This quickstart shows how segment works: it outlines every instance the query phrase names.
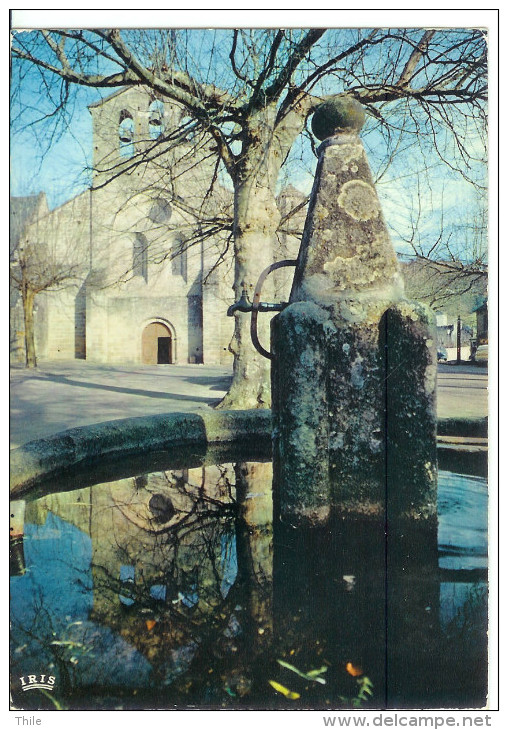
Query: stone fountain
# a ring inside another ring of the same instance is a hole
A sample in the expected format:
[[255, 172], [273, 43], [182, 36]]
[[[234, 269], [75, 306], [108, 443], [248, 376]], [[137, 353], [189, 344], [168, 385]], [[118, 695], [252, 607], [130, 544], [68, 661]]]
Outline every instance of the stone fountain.
[[[362, 107], [351, 99], [322, 104], [315, 113], [312, 130], [323, 141], [298, 260], [271, 266], [297, 265], [289, 304], [261, 303], [259, 290], [269, 270], [262, 273], [251, 304], [245, 295], [231, 310], [252, 311], [253, 344], [272, 360], [273, 411], [200, 412], [125, 419], [73, 429], [23, 446], [11, 454], [11, 561], [14, 675], [13, 696], [19, 707], [30, 707], [18, 677], [46, 670], [55, 645], [74, 647], [56, 672], [58, 695], [71, 709], [80, 709], [92, 680], [91, 708], [107, 709], [121, 686], [126, 709], [208, 706], [259, 709], [284, 708], [329, 709], [337, 704], [395, 709], [423, 707], [484, 707], [486, 695], [485, 570], [487, 525], [470, 519], [473, 512], [485, 513], [486, 488], [448, 477], [448, 495], [440, 503], [441, 534], [438, 548], [436, 441], [436, 350], [431, 311], [407, 299], [359, 133], [365, 119]], [[270, 352], [262, 349], [255, 328], [258, 312], [274, 311]], [[460, 607], [467, 599], [469, 632], [460, 621]], [[460, 520], [474, 524], [457, 543]], [[375, 688], [372, 698], [359, 695], [359, 687]], [[38, 710], [49, 698], [29, 696]], [[270, 430], [273, 437], [273, 511]], [[65, 677], [74, 677], [75, 686], [65, 686]]]
[[313, 116], [312, 131], [321, 141], [318, 164], [288, 306], [272, 319], [271, 337], [274, 463], [276, 491], [275, 506], [280, 518], [294, 524], [322, 525], [331, 515], [379, 518], [401, 526], [409, 521], [435, 529], [437, 518], [436, 416], [435, 400], [437, 367], [433, 315], [425, 305], [406, 299], [396, 254], [390, 239], [359, 132], [364, 122], [364, 109], [352, 98], [343, 98], [320, 105]]

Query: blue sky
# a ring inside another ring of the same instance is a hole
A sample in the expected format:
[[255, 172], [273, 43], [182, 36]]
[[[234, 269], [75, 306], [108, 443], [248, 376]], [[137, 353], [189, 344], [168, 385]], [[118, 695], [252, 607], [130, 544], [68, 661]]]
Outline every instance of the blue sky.
[[[50, 208], [56, 207], [86, 189], [91, 183], [92, 124], [87, 105], [109, 92], [81, 87], [73, 88], [66, 121], [53, 134], [53, 121], [32, 125], [33, 120], [51, 111], [54, 102], [37, 69], [31, 69], [19, 84], [15, 75], [12, 82], [15, 92], [12, 107], [13, 131], [11, 138], [11, 195], [24, 195], [45, 191]], [[417, 224], [417, 234], [429, 247], [440, 233], [444, 221], [452, 236], [460, 236], [460, 231], [478, 202], [473, 187], [435, 155], [429, 140], [420, 138], [421, 146], [409, 149], [388, 167], [378, 181], [378, 190], [394, 243], [399, 251], [409, 251], [404, 240], [412, 235], [412, 227]], [[303, 137], [295, 144], [288, 176], [281, 183], [290, 182], [305, 193], [310, 190], [315, 162], [307, 140]], [[369, 119], [362, 133], [375, 177], [384, 167], [385, 142], [376, 130], [374, 121]], [[480, 141], [474, 130], [463, 130], [464, 143], [473, 154]], [[486, 173], [480, 164], [469, 171], [477, 178]], [[193, 61], [202, 65], [204, 59], [197, 54]], [[22, 118], [18, 116], [20, 109], [18, 97], [23, 105]], [[218, 32], [212, 29], [210, 39]]]

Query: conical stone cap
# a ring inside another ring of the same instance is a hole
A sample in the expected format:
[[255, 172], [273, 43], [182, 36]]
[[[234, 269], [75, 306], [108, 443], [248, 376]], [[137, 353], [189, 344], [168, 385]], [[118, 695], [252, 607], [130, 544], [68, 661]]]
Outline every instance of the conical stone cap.
[[388, 233], [364, 148], [357, 133], [363, 124], [364, 116], [362, 107], [354, 99], [346, 102], [342, 98], [335, 103], [327, 102], [316, 109], [312, 125], [321, 135], [331, 133], [319, 147], [319, 159], [300, 250], [290, 302], [310, 300], [325, 306], [339, 299], [371, 296], [377, 293], [390, 301], [399, 301], [403, 291], [396, 255]]

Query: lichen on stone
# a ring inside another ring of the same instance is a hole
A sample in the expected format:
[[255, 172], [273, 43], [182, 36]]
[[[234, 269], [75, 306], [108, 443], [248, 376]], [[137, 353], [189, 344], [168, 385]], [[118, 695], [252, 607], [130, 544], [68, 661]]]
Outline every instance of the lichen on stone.
[[335, 450], [344, 447], [344, 438], [345, 434], [343, 432], [339, 432], [331, 431], [329, 438], [329, 445], [330, 449]]
[[367, 221], [378, 217], [380, 213], [380, 208], [378, 199], [374, 188], [369, 184], [362, 180], [350, 180], [343, 185], [337, 200], [340, 207], [352, 218], [359, 221]]
[[331, 145], [327, 150], [327, 155], [333, 157], [340, 157], [343, 165], [346, 165], [354, 160], [357, 160], [364, 157], [364, 149], [360, 140], [356, 139], [355, 141], [339, 145]]
[[437, 373], [437, 358], [436, 362], [432, 362], [426, 367], [425, 374], [425, 383], [424, 387], [427, 394], [433, 394], [435, 390]]
[[329, 217], [329, 211], [326, 207], [322, 205], [318, 205], [315, 209], [314, 214], [314, 219], [318, 222], [319, 222]]
[[363, 388], [365, 380], [364, 378], [363, 363], [363, 358], [358, 354], [351, 366], [351, 382], [353, 386], [357, 389]]

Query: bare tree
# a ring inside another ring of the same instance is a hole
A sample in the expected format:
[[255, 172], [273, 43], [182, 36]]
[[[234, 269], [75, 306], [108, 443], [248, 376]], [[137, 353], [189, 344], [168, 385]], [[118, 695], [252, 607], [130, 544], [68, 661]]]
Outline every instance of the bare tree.
[[55, 230], [44, 225], [44, 216], [41, 220], [21, 230], [15, 240], [11, 243], [10, 258], [10, 289], [20, 296], [23, 312], [25, 352], [25, 363], [27, 368], [35, 368], [37, 363], [35, 341], [34, 309], [37, 296], [44, 292], [59, 291], [76, 285], [83, 277], [86, 270], [86, 261], [78, 241], [68, 238], [60, 226]]
[[[396, 235], [404, 251], [402, 271], [406, 284], [406, 290], [410, 296], [426, 302], [435, 310], [450, 304], [454, 309], [459, 298], [473, 306], [477, 298], [486, 294], [488, 277], [488, 229], [487, 200], [485, 191], [473, 188], [470, 184], [460, 184], [459, 191], [467, 193], [467, 204], [457, 196], [452, 195], [453, 205], [446, 207], [443, 191], [434, 208], [431, 202], [423, 202], [424, 194], [420, 189], [422, 182], [420, 179], [417, 192], [413, 197], [414, 206], [406, 209], [404, 231], [398, 231], [395, 224]], [[459, 198], [459, 205], [455, 204], [455, 197]]]
[[[472, 155], [465, 140], [473, 127], [479, 136], [484, 134], [486, 111], [486, 40], [482, 31], [473, 29], [351, 29], [327, 30], [315, 28], [306, 30], [227, 30], [205, 31], [177, 30], [44, 30], [15, 36], [12, 48], [14, 63], [24, 70], [28, 64], [36, 67], [53, 90], [50, 79], [61, 79], [60, 93], [53, 92], [57, 108], [63, 109], [73, 84], [111, 90], [123, 86], [146, 86], [165, 99], [176, 101], [186, 107], [196, 126], [212, 136], [222, 168], [232, 181], [234, 192], [233, 232], [235, 261], [234, 290], [237, 300], [245, 289], [251, 293], [259, 272], [272, 261], [272, 249], [282, 217], [275, 201], [280, 170], [315, 107], [330, 95], [350, 94], [363, 103], [385, 141], [384, 157], [397, 153], [398, 138], [416, 140], [422, 147], [431, 146], [447, 165], [470, 178]], [[221, 405], [234, 408], [261, 407], [269, 405], [268, 364], [251, 347], [247, 315], [237, 312], [231, 349], [235, 356], [233, 384]]]

